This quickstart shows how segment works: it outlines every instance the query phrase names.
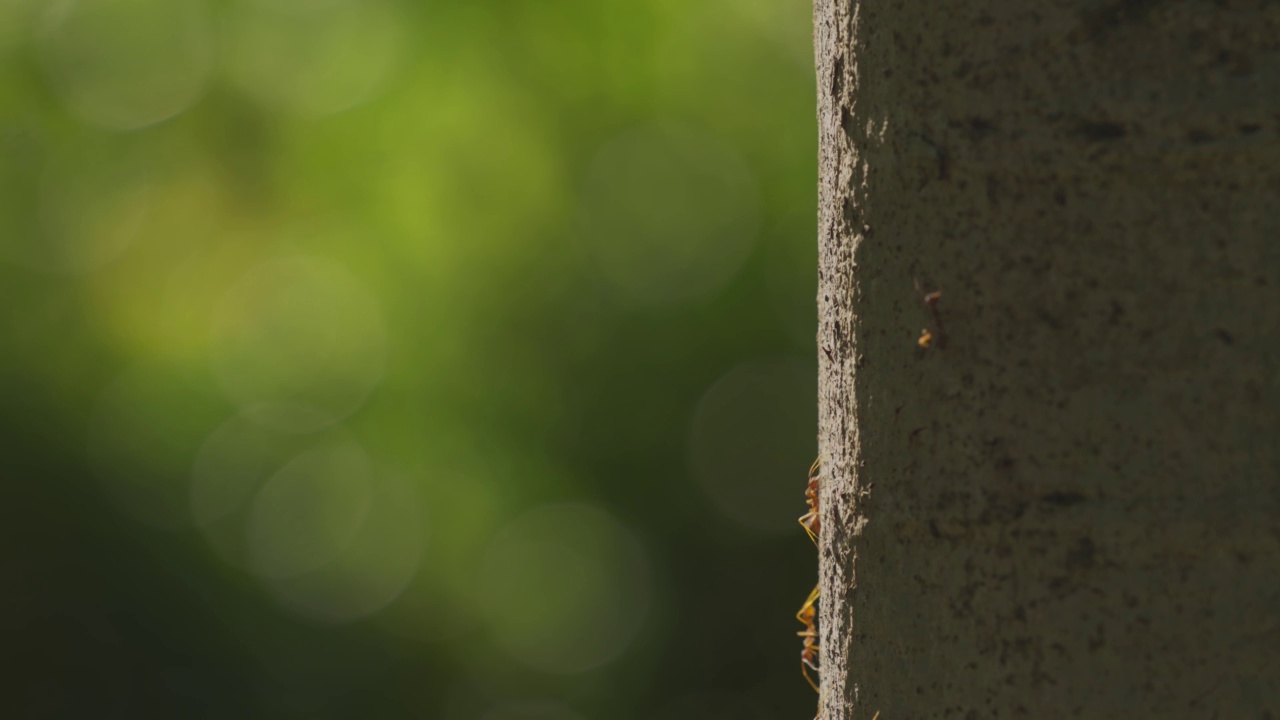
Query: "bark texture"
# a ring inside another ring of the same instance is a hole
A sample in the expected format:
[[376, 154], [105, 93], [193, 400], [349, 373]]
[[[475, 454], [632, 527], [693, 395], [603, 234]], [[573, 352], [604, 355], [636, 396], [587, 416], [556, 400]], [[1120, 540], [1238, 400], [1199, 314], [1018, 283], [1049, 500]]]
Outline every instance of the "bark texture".
[[[953, 718], [1280, 718], [1280, 104], [1280, 3], [1195, 0], [978, 0], [948, 3], [815, 0], [815, 31], [820, 131], [819, 316], [821, 503], [822, 718]], [[945, 339], [922, 298], [937, 289]], [[917, 344], [923, 327], [936, 336], [927, 350]]]

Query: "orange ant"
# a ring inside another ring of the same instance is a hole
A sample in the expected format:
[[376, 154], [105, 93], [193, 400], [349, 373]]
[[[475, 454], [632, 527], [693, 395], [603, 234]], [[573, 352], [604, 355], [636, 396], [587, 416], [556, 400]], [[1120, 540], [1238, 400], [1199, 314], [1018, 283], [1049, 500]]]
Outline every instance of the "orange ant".
[[[819, 670], [817, 662], [819, 648], [817, 631], [815, 625], [816, 610], [815, 605], [820, 595], [820, 585], [816, 585], [796, 615], [797, 620], [805, 626], [805, 630], [796, 634], [804, 640], [801, 658], [802, 675], [815, 691], [819, 691], [818, 685], [810, 674], [810, 669], [816, 674]], [[799, 522], [814, 543], [817, 544], [817, 537], [821, 527], [818, 502], [819, 492], [820, 458], [815, 460], [810, 469], [805, 493], [808, 512], [799, 518]]]
[[813, 542], [817, 545], [817, 535], [820, 530], [820, 519], [818, 507], [818, 501], [820, 466], [820, 457], [811, 466], [808, 476], [808, 482], [805, 493], [806, 500], [809, 511], [799, 518], [799, 522]]
[[815, 619], [816, 611], [815, 604], [820, 594], [820, 586], [815, 586], [796, 616], [806, 629], [796, 634], [803, 639], [803, 647], [801, 657], [801, 667], [804, 678], [816, 692], [820, 692], [819, 687], [810, 674], [810, 669], [815, 673], [819, 672], [817, 661], [819, 648], [817, 631], [815, 625]]
[[[930, 348], [935, 340], [940, 348], [945, 347], [947, 338], [937, 306], [942, 294], [940, 290], [935, 290], [924, 295], [924, 302], [931, 312], [934, 322], [935, 333], [926, 328], [921, 331], [921, 335], [917, 341], [919, 347], [926, 350]], [[920, 289], [918, 280], [915, 288]]]

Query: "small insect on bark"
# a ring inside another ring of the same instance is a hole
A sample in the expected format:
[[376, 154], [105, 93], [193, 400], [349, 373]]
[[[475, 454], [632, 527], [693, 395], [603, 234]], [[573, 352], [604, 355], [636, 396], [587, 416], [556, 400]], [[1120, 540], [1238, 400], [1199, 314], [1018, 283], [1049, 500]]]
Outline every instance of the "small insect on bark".
[[924, 301], [933, 316], [937, 342], [939, 347], [945, 347], [947, 338], [938, 307], [938, 303], [942, 294], [940, 290], [934, 290], [924, 296]]
[[803, 676], [815, 691], [819, 691], [819, 685], [810, 674], [811, 669], [815, 674], [819, 672], [817, 661], [820, 647], [818, 643], [818, 634], [815, 623], [816, 611], [815, 605], [820, 593], [820, 586], [815, 586], [796, 616], [799, 621], [805, 625], [805, 629], [796, 634], [803, 639], [803, 645], [801, 657], [801, 667]]
[[938, 303], [942, 294], [940, 290], [935, 290], [924, 295], [924, 302], [929, 309], [934, 321], [934, 330], [922, 329], [921, 334], [917, 341], [919, 347], [928, 350], [935, 341], [940, 348], [945, 347], [946, 341], [946, 336], [938, 308]]
[[[816, 603], [820, 595], [820, 584], [815, 586], [795, 616], [806, 628], [796, 634], [802, 638], [801, 670], [805, 679], [815, 691], [819, 691], [819, 686], [810, 672], [817, 674], [819, 670], [818, 659], [819, 645], [816, 624]], [[799, 523], [816, 546], [821, 526], [819, 508], [819, 493], [820, 459], [816, 459], [810, 468], [805, 494], [808, 512], [799, 518]]]
[[816, 459], [809, 470], [808, 479], [805, 495], [808, 512], [799, 518], [799, 523], [813, 542], [817, 545], [817, 535], [820, 529], [820, 518], [818, 510], [818, 500], [820, 465], [820, 459]]

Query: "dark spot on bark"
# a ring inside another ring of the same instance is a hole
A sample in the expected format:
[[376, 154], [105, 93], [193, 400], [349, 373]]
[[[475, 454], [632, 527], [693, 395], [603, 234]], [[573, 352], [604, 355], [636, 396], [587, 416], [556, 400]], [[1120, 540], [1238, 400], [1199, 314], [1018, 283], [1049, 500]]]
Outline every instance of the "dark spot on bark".
[[1066, 193], [1061, 189], [1057, 189], [1054, 193], [1053, 197], [1056, 203], [1061, 206], [1066, 206]]
[[1104, 639], [1102, 626], [1098, 625], [1096, 635], [1090, 637], [1088, 641], [1088, 648], [1090, 652], [1096, 652], [1104, 646]]
[[981, 117], [973, 117], [969, 119], [967, 124], [971, 140], [977, 142], [996, 131], [994, 125], [990, 119]]
[[1091, 539], [1086, 537], [1080, 539], [1077, 543], [1076, 547], [1069, 552], [1066, 558], [1066, 563], [1068, 568], [1074, 570], [1080, 570], [1089, 568], [1093, 565], [1096, 552], [1096, 547]]
[[1223, 50], [1219, 53], [1218, 58], [1220, 64], [1227, 66], [1228, 73], [1233, 77], [1246, 77], [1252, 75], [1256, 70], [1254, 62], [1248, 55], [1238, 54]]
[[1114, 0], [1093, 10], [1082, 13], [1080, 18], [1081, 28], [1087, 35], [1096, 39], [1105, 32], [1117, 29], [1127, 24], [1135, 23], [1143, 20], [1153, 7], [1162, 0]]
[[857, 131], [854, 118], [848, 107], [841, 107], [841, 127], [846, 136], [852, 140], [855, 139], [855, 135]]
[[842, 214], [846, 227], [850, 229], [861, 227], [860, 216], [857, 206], [852, 198], [847, 197], [843, 200], [842, 207]]
[[1234, 345], [1234, 339], [1232, 335], [1224, 329], [1219, 328], [1214, 331], [1215, 336], [1218, 340], [1227, 345]]
[[1118, 301], [1112, 300], [1110, 304], [1111, 306], [1111, 312], [1109, 318], [1110, 325], [1116, 325], [1125, 314], [1124, 308]]
[[1061, 322], [1055, 317], [1043, 309], [1037, 309], [1036, 314], [1037, 318], [1054, 330], [1059, 330], [1062, 326]]
[[831, 91], [832, 98], [838, 101], [842, 95], [844, 67], [843, 57], [838, 56], [834, 61], [832, 68]]
[[1207, 131], [1200, 129], [1193, 129], [1187, 132], [1187, 140], [1193, 144], [1204, 144], [1213, 141], [1214, 137]]
[[1250, 123], [1248, 124], [1242, 124], [1238, 126], [1239, 132], [1244, 135], [1251, 135], [1261, 131], [1261, 125]]
[[986, 185], [988, 199], [993, 205], [998, 203], [998, 181], [995, 175], [988, 175]]
[[1127, 133], [1126, 129], [1118, 123], [1102, 121], [1095, 122], [1084, 122], [1076, 127], [1075, 134], [1089, 141], [1098, 142], [1115, 140], [1124, 137]]
[[932, 148], [937, 158], [938, 172], [937, 179], [941, 180], [945, 180], [949, 178], [949, 156], [946, 149], [928, 137], [922, 134], [918, 137]]
[[1053, 492], [1041, 496], [1041, 501], [1047, 504], [1060, 507], [1067, 507], [1083, 503], [1086, 499], [1084, 495], [1077, 492], [1064, 491], [1062, 492]]

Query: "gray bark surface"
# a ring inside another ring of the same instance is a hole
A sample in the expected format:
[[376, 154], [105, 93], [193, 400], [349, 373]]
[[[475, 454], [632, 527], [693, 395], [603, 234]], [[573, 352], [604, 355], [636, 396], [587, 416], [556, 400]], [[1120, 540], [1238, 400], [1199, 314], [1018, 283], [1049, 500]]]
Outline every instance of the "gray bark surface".
[[[1280, 198], [1280, 3], [1191, 0], [1102, 1], [988, 0], [942, 3], [815, 0], [819, 132], [819, 440], [821, 461], [821, 718], [957, 718], [1280, 718]], [[945, 335], [923, 350], [916, 342], [924, 327], [939, 335], [923, 296], [936, 289]]]

